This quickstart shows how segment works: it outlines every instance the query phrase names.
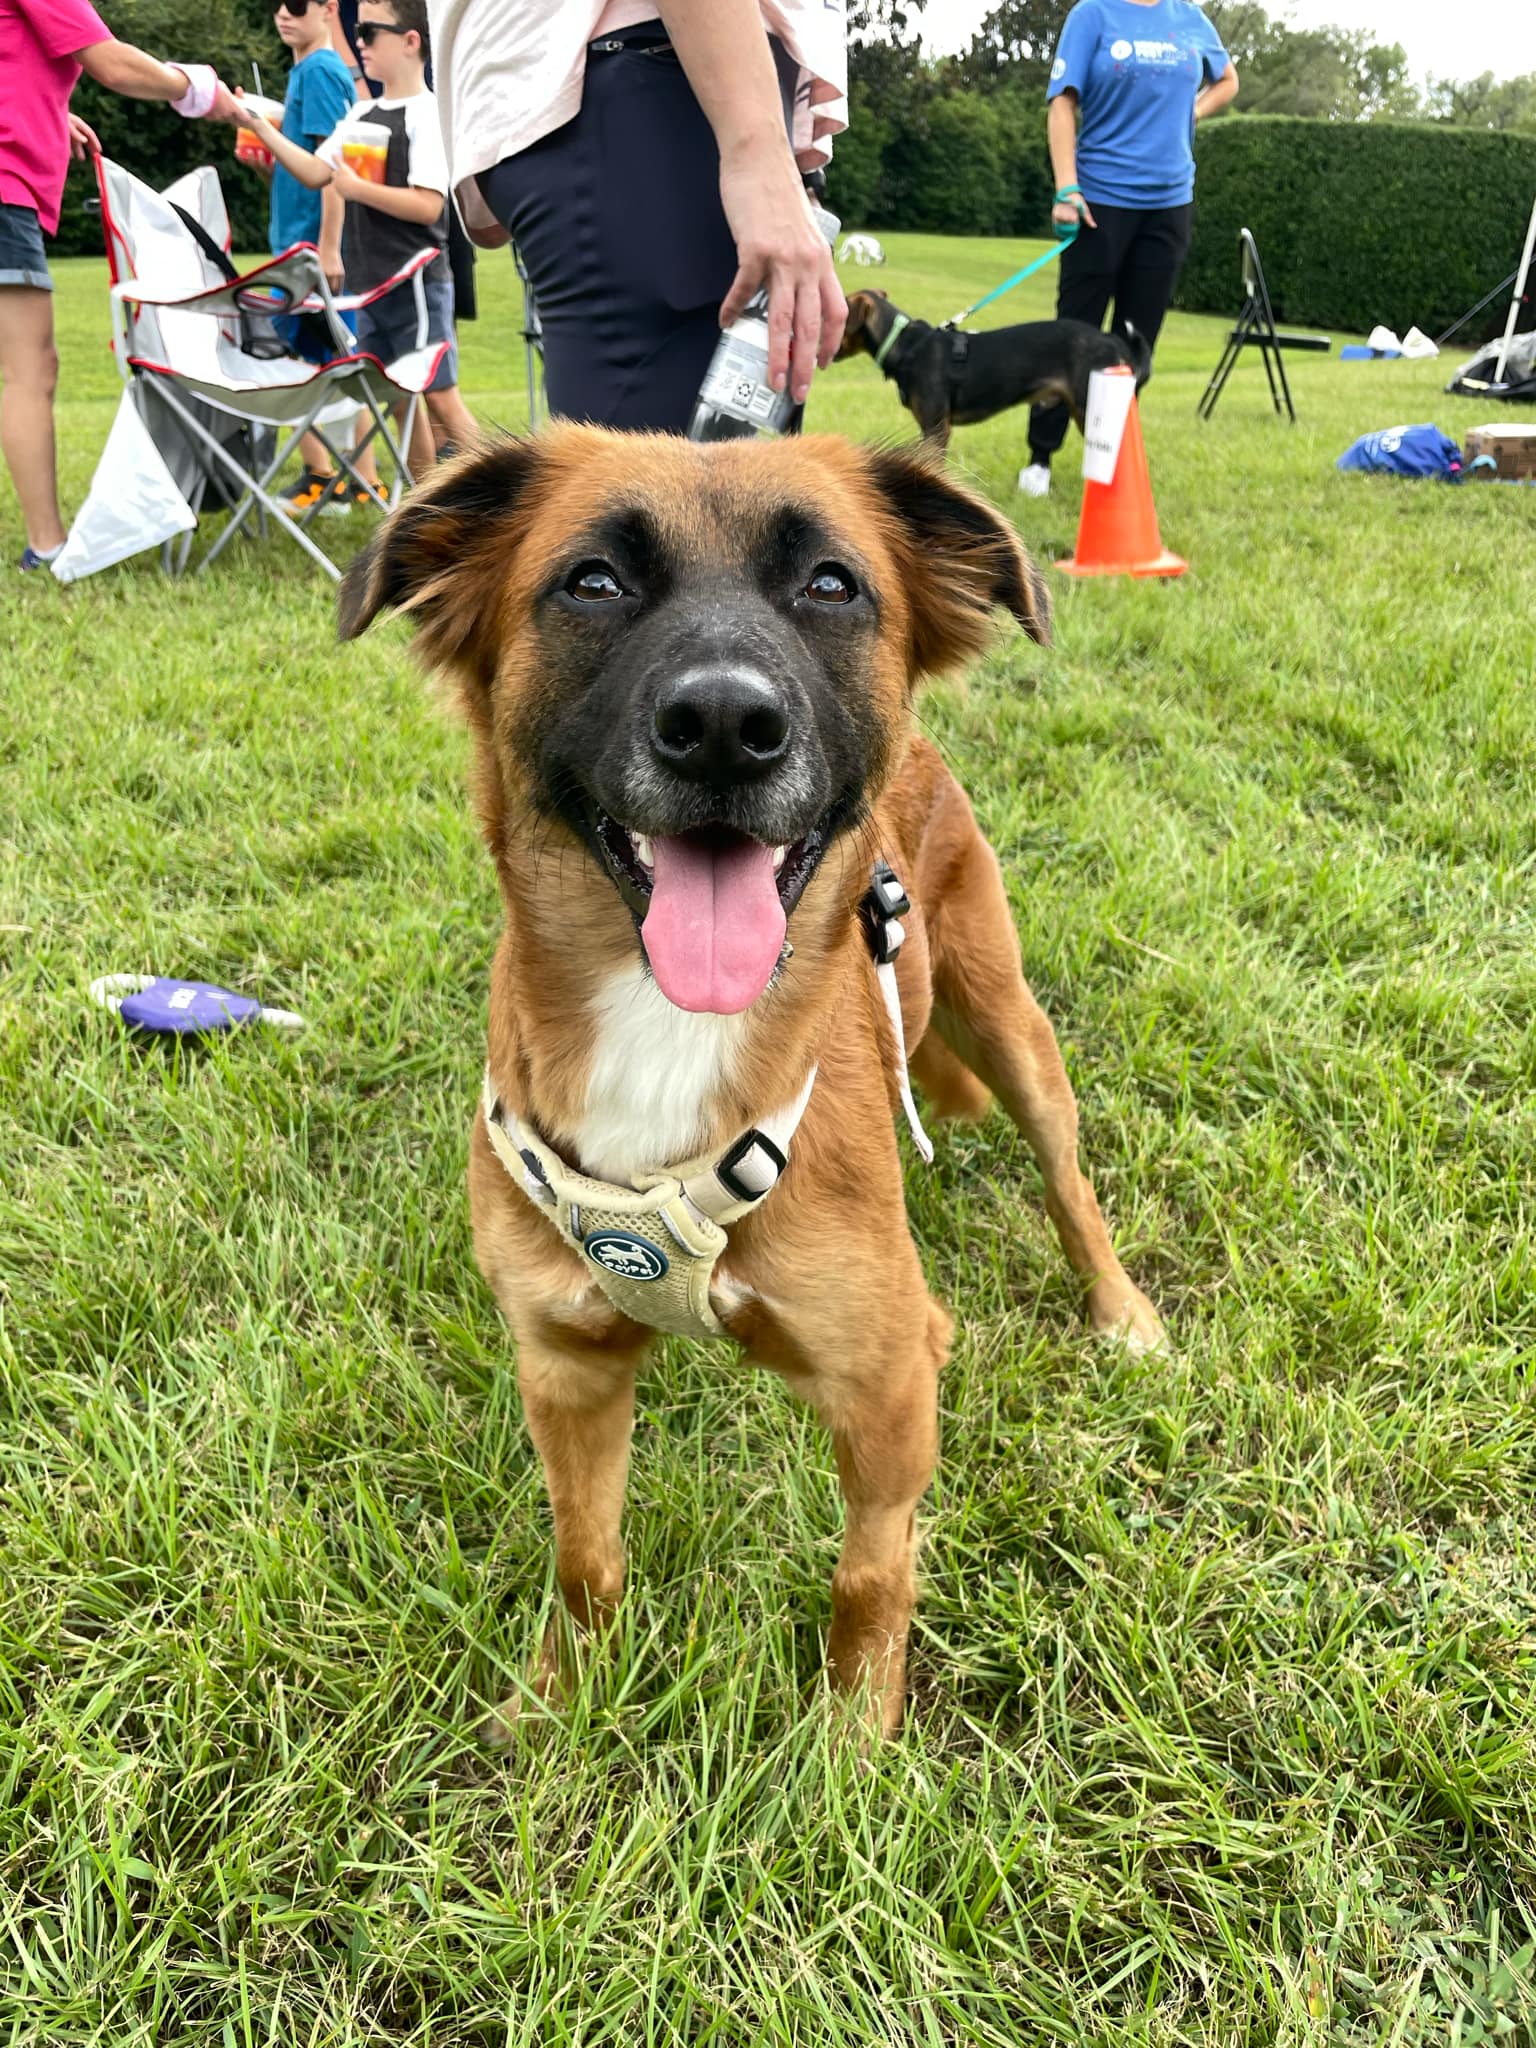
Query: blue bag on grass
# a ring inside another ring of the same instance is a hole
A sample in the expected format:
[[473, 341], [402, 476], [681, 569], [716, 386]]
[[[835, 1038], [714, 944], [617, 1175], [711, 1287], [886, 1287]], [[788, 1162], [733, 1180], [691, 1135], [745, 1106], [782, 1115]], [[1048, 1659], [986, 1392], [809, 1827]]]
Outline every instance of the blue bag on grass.
[[1342, 471], [1357, 471], [1457, 481], [1463, 474], [1459, 446], [1431, 422], [1380, 430], [1357, 439], [1337, 460], [1336, 467]]

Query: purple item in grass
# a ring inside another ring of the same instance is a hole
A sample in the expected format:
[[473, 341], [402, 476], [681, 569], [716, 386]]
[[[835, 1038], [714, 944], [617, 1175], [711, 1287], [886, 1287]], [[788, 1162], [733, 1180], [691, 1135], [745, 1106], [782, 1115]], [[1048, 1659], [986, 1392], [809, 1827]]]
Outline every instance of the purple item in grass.
[[160, 977], [138, 992], [122, 997], [119, 1013], [124, 1021], [138, 1029], [160, 1033], [191, 1034], [227, 1029], [254, 1021], [261, 1013], [261, 1003], [213, 984]]

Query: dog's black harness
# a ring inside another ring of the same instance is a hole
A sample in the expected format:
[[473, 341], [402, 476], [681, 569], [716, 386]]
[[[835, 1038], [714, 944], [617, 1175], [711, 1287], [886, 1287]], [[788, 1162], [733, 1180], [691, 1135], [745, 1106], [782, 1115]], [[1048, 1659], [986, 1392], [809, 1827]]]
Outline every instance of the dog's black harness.
[[[949, 399], [949, 410], [953, 412], [960, 388], [967, 371], [972, 335], [950, 324], [937, 328], [928, 328], [917, 322], [919, 340], [929, 334], [947, 335], [949, 345], [945, 373]], [[885, 340], [874, 354], [875, 365], [900, 386], [902, 370], [909, 345], [908, 333], [913, 324], [905, 315], [898, 314]]]
[[[960, 329], [952, 327], [948, 329], [950, 345], [948, 371], [947, 377], [951, 412], [953, 411], [960, 387], [967, 368], [972, 335]], [[940, 328], [941, 334], [947, 330]]]

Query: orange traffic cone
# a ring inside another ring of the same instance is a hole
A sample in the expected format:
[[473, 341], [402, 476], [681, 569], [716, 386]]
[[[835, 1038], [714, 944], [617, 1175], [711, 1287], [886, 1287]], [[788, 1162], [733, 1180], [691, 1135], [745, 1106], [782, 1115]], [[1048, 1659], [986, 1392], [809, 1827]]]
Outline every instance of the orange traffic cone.
[[1162, 548], [1136, 402], [1132, 397], [1112, 482], [1108, 485], [1085, 481], [1075, 555], [1055, 565], [1067, 573], [1081, 577], [1127, 574], [1138, 577], [1174, 577], [1186, 572], [1187, 561]]

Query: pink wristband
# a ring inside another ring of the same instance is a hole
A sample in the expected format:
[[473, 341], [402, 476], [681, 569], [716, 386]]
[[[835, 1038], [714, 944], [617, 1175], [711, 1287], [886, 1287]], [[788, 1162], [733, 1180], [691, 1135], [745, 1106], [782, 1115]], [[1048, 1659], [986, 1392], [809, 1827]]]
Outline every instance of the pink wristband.
[[176, 63], [173, 68], [182, 71], [188, 79], [188, 90], [179, 98], [170, 103], [174, 111], [185, 118], [200, 118], [207, 115], [214, 105], [218, 81], [217, 72], [209, 65]]

